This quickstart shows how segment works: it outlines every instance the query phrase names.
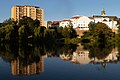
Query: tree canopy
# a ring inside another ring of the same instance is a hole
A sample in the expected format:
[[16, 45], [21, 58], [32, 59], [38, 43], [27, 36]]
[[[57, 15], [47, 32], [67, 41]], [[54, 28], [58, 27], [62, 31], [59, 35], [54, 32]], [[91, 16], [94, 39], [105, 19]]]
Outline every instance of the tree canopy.
[[18, 21], [14, 21], [11, 19], [9, 19], [3, 22], [0, 28], [0, 41], [3, 42], [10, 42], [10, 41], [14, 42], [14, 40], [21, 42], [31, 42], [36, 43], [40, 42], [40, 41], [49, 43], [51, 42], [55, 42], [57, 39], [57, 41], [63, 39], [68, 38], [73, 39], [71, 38], [76, 38], [76, 36], [77, 38], [76, 33], [72, 26], [69, 26], [64, 28], [58, 27], [54, 27], [54, 26], [46, 28], [47, 27], [41, 26], [40, 25], [40, 21], [36, 19], [34, 21], [32, 18], [24, 16], [23, 18]]
[[89, 24], [89, 28], [90, 30], [89, 31], [84, 33], [83, 39], [89, 39], [93, 42], [107, 43], [109, 42], [114, 35], [114, 33], [112, 31], [106, 24], [98, 22], [97, 24]]

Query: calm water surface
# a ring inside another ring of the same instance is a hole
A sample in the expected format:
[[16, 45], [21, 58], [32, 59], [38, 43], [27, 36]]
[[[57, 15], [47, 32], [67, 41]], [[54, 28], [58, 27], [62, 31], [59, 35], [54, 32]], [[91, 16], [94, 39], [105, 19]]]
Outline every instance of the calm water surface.
[[[8, 49], [8, 47], [2, 51], [1, 50], [0, 57], [0, 80], [120, 80], [120, 71], [119, 52], [119, 48], [115, 47], [108, 51], [109, 50], [105, 50], [111, 53], [107, 54], [106, 53], [102, 56], [101, 57], [94, 54], [95, 55], [91, 55], [90, 56], [91, 52], [90, 50], [82, 49], [84, 48], [80, 45], [73, 50], [70, 46], [69, 48], [64, 47], [63, 49], [57, 51], [52, 50], [47, 52], [48, 51], [45, 51], [43, 52], [47, 54], [40, 54], [42, 49], [39, 47], [34, 47], [32, 50], [31, 46], [24, 50], [24, 49], [19, 48], [15, 51], [11, 51], [14, 49]], [[93, 52], [95, 51], [92, 48]], [[65, 51], [62, 50], [66, 49], [65, 50]], [[29, 51], [26, 51], [27, 50]], [[66, 51], [67, 50], [69, 51]]]

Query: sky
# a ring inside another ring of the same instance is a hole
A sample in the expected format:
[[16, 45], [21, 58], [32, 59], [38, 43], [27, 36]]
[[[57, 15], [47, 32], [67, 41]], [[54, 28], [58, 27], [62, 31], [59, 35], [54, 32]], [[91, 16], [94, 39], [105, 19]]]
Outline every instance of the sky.
[[106, 15], [113, 16], [115, 16], [120, 17], [120, 0], [0, 0], [0, 22], [2, 22], [11, 17], [11, 7], [15, 5], [28, 5], [37, 6], [44, 9], [44, 14], [45, 12], [44, 17], [45, 21], [56, 21], [65, 19], [69, 19], [73, 16], [75, 15], [86, 16], [100, 15], [102, 9], [104, 6], [105, 12], [106, 10]]

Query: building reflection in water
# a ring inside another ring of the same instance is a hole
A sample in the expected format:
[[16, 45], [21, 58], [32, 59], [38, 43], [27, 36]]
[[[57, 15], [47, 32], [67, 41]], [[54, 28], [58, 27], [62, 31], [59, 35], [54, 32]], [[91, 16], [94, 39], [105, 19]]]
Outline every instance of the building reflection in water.
[[44, 57], [42, 56], [41, 55], [40, 60], [39, 62], [34, 62], [28, 65], [23, 65], [23, 61], [22, 63], [18, 57], [15, 61], [14, 59], [11, 63], [12, 73], [12, 75], [16, 76], [14, 75], [28, 75], [39, 74], [40, 72], [44, 72]]
[[68, 60], [77, 64], [90, 64], [88, 63], [99, 64], [105, 63], [116, 62], [118, 59], [118, 48], [117, 47], [112, 49], [111, 53], [109, 53], [109, 54], [106, 58], [102, 59], [98, 59], [97, 57], [91, 58], [89, 56], [89, 51], [84, 49], [82, 45], [79, 45], [76, 50], [75, 53], [74, 51], [72, 55], [70, 55], [60, 54], [60, 58], [64, 60]]
[[80, 64], [86, 64], [90, 63], [91, 59], [89, 57], [89, 51], [84, 49], [83, 50], [83, 46], [79, 45], [76, 50], [77, 51], [73, 52], [72, 62]]

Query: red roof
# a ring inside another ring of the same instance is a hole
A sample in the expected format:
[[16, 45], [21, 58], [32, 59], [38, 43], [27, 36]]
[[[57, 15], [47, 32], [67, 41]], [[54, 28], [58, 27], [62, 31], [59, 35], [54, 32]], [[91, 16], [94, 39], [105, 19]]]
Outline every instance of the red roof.
[[58, 24], [60, 22], [58, 21], [53, 21], [52, 24]]

